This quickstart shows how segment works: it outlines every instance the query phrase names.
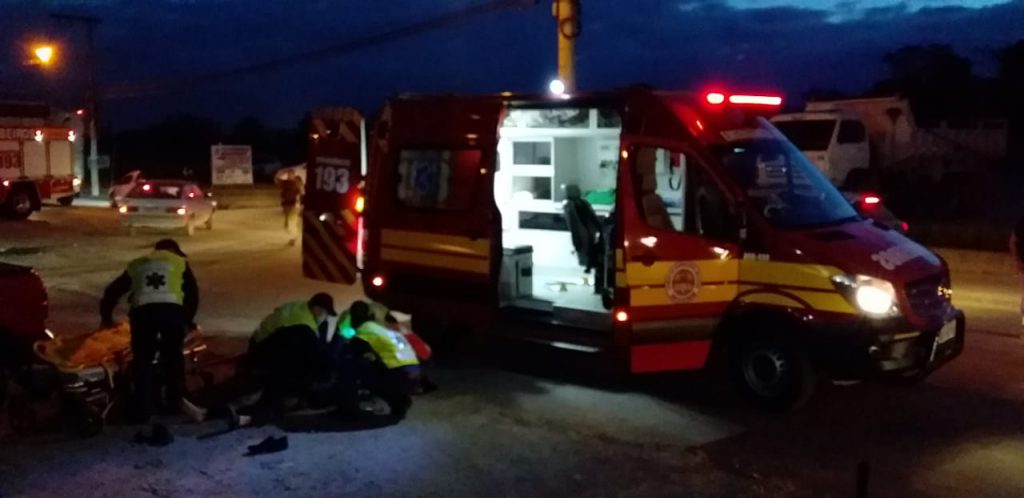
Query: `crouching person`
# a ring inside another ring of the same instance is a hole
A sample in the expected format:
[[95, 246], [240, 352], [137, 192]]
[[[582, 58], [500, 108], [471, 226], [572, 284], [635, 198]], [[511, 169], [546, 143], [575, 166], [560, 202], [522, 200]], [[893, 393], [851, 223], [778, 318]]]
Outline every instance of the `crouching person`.
[[307, 301], [290, 302], [280, 306], [264, 319], [250, 340], [247, 362], [249, 374], [258, 378], [264, 390], [255, 408], [256, 414], [265, 416], [281, 415], [288, 399], [304, 399], [314, 385], [330, 379], [332, 363], [321, 337], [327, 326], [328, 316], [336, 316], [332, 297], [325, 293], [318, 293]]
[[369, 305], [362, 301], [355, 301], [349, 311], [348, 321], [354, 334], [343, 346], [340, 377], [354, 382], [349, 387], [348, 403], [351, 408], [357, 397], [354, 393], [360, 386], [383, 400], [388, 405], [391, 417], [395, 423], [404, 418], [412, 404], [411, 396], [417, 389], [422, 375], [416, 351], [404, 336], [376, 321]]

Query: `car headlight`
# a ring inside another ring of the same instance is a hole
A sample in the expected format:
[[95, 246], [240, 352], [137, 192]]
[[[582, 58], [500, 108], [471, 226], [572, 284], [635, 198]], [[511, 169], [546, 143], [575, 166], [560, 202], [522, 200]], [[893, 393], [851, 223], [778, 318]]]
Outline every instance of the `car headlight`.
[[874, 317], [882, 317], [895, 316], [899, 314], [894, 286], [889, 282], [885, 280], [862, 275], [837, 275], [832, 277], [832, 283], [855, 307], [865, 314]]

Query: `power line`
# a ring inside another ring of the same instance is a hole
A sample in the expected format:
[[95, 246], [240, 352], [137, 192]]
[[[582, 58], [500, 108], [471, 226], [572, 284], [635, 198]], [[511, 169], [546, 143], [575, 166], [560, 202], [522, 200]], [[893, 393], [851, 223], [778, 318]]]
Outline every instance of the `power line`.
[[104, 100], [126, 99], [157, 95], [189, 89], [196, 86], [243, 75], [275, 71], [282, 68], [320, 59], [338, 56], [416, 36], [459, 24], [469, 19], [513, 8], [535, 6], [540, 0], [494, 0], [471, 6], [396, 28], [368, 35], [309, 51], [215, 72], [171, 78], [158, 81], [112, 86], [101, 92]]

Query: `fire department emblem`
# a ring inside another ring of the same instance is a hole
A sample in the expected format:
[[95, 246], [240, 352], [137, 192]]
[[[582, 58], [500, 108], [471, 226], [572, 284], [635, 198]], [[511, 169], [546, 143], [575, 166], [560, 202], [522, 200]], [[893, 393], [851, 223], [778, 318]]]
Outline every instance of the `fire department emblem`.
[[701, 283], [701, 277], [699, 268], [694, 263], [677, 263], [669, 270], [666, 282], [666, 291], [671, 300], [678, 303], [684, 303], [693, 300], [699, 292]]

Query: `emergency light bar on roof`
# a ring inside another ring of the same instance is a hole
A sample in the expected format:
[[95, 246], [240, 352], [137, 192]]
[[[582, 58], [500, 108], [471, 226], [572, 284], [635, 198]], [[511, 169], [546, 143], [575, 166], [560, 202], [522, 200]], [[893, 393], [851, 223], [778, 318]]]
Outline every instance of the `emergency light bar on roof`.
[[737, 105], [781, 106], [782, 98], [778, 96], [734, 94], [729, 95], [719, 92], [710, 92], [705, 95], [706, 102], [713, 105], [721, 105], [727, 101], [732, 104]]

